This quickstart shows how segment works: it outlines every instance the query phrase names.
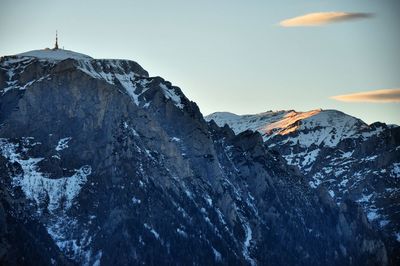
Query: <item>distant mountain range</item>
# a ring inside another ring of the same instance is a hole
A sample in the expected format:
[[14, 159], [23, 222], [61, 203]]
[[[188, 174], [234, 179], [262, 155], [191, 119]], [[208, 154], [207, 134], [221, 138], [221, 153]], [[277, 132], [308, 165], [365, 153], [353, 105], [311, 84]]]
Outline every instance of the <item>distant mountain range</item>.
[[399, 207], [399, 128], [378, 123], [370, 125], [339, 112], [318, 110], [305, 113], [286, 111], [247, 116], [219, 113], [204, 118], [195, 103], [186, 98], [181, 89], [160, 77], [152, 77], [136, 62], [126, 60], [96, 59], [72, 51], [49, 49], [2, 57], [0, 65], [0, 265], [318, 265], [395, 265], [399, 263], [398, 223]]
[[208, 115], [205, 119], [209, 121], [213, 120], [220, 126], [228, 125], [238, 134], [247, 130], [255, 131], [260, 133], [268, 149], [278, 152], [286, 161], [290, 165], [295, 167], [305, 176], [310, 187], [315, 188], [322, 186], [326, 187], [334, 200], [339, 203], [346, 199], [350, 199], [361, 204], [370, 222], [382, 230], [394, 242], [400, 242], [400, 127], [396, 125], [387, 125], [379, 122], [368, 125], [361, 120], [336, 110], [323, 110], [319, 109], [307, 112], [285, 111], [268, 112], [251, 115], [237, 115], [225, 112], [219, 112]]

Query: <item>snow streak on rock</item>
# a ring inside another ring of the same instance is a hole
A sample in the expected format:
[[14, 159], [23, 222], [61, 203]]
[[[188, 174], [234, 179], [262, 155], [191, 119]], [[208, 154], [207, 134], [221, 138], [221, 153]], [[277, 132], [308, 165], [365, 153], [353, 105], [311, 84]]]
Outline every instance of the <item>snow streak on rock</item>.
[[68, 209], [71, 207], [74, 199], [79, 193], [81, 188], [87, 180], [87, 176], [91, 174], [91, 167], [87, 165], [83, 166], [75, 171], [75, 174], [69, 177], [64, 177], [56, 179], [50, 179], [45, 174], [40, 172], [37, 165], [44, 158], [31, 158], [23, 159], [21, 155], [16, 152], [16, 146], [4, 139], [0, 139], [0, 147], [2, 155], [8, 159], [13, 163], [17, 163], [22, 166], [23, 173], [22, 175], [18, 175], [13, 178], [14, 185], [21, 187], [27, 198], [35, 201], [38, 206], [41, 206], [46, 201], [47, 197], [49, 201], [47, 206], [48, 210], [52, 212], [61, 207]]
[[71, 137], [67, 137], [67, 138], [60, 139], [55, 149], [56, 151], [60, 151], [65, 149], [68, 148], [68, 142], [72, 139]]
[[[79, 237], [71, 238], [75, 229], [82, 226], [78, 225], [76, 220], [71, 218], [67, 215], [67, 211], [71, 208], [83, 185], [87, 182], [87, 178], [91, 173], [92, 169], [89, 165], [85, 165], [76, 170], [72, 176], [54, 179], [49, 177], [44, 173], [40, 172], [38, 164], [44, 158], [30, 158], [25, 155], [17, 151], [19, 150], [26, 151], [30, 150], [19, 143], [15, 144], [6, 139], [2, 138], [0, 141], [0, 152], [10, 163], [18, 163], [21, 167], [23, 173], [12, 176], [12, 184], [22, 189], [27, 199], [34, 201], [38, 209], [38, 216], [47, 215], [42, 208], [47, 208], [49, 215], [48, 220], [44, 224], [49, 234], [53, 239], [58, 247], [69, 257], [83, 262], [84, 266], [91, 260], [91, 251], [86, 248], [90, 243], [91, 239], [87, 232]], [[68, 138], [60, 139], [61, 144], [66, 144], [65, 142]]]

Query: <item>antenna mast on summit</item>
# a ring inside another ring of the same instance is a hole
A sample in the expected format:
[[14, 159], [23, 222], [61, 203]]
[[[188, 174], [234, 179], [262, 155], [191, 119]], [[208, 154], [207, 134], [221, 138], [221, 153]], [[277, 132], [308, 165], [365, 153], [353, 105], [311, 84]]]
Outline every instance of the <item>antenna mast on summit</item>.
[[55, 49], [59, 49], [58, 44], [58, 33], [56, 29], [56, 36], [55, 45], [54, 49], [57, 50]]

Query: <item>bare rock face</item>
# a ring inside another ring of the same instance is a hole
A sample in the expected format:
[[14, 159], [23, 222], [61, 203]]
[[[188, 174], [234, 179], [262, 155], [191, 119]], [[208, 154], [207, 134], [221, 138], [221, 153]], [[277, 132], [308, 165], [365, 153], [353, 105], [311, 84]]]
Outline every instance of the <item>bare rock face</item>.
[[19, 265], [36, 261], [43, 265], [58, 264], [101, 265], [190, 265], [389, 265], [392, 261], [380, 236], [371, 226], [361, 209], [349, 200], [338, 206], [325, 189], [313, 190], [303, 175], [289, 166], [281, 156], [267, 149], [260, 134], [247, 131], [237, 135], [228, 127], [218, 127], [214, 122], [206, 123], [196, 105], [185, 97], [180, 89], [159, 77], [150, 77], [137, 63], [123, 60], [97, 60], [84, 57], [55, 60], [31, 56], [2, 57], [0, 64], [0, 196], [0, 264]]

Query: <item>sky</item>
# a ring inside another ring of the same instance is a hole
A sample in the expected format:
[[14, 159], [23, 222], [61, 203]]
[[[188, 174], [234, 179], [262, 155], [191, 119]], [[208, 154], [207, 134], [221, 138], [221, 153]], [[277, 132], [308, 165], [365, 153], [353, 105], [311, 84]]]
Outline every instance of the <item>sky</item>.
[[95, 58], [117, 58], [135, 60], [153, 76], [160, 76], [180, 87], [187, 97], [199, 105], [201, 112], [205, 115], [218, 111], [227, 111], [239, 114], [261, 113], [270, 110], [294, 109], [300, 112], [319, 108], [326, 109], [336, 109], [357, 117], [368, 123], [379, 121], [391, 124], [400, 124], [400, 0], [332, 0], [328, 1], [308, 0], [217, 0], [190, 1], [180, 0], [159, 1], [151, 0], [142, 1], [130, 0], [116, 1], [48, 0], [0, 0], [0, 56], [9, 55], [54, 46], [55, 30], [59, 32], [59, 45], [64, 48], [89, 55]]

